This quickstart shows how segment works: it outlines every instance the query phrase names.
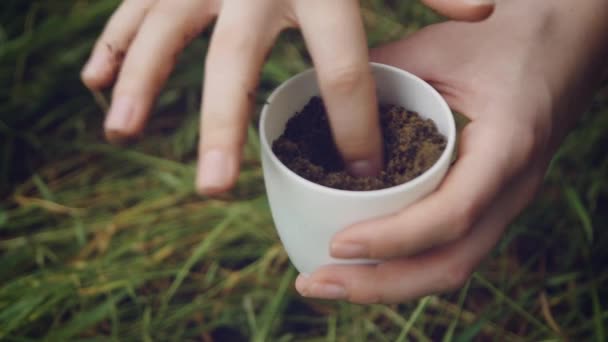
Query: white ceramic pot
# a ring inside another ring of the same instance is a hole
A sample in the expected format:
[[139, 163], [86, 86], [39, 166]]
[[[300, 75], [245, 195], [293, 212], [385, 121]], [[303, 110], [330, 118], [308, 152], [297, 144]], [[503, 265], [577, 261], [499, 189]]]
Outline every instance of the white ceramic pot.
[[320, 266], [333, 263], [368, 263], [374, 260], [344, 260], [332, 258], [329, 254], [330, 241], [334, 234], [354, 223], [394, 213], [427, 195], [437, 188], [447, 171], [455, 145], [456, 131], [453, 116], [447, 104], [435, 89], [419, 78], [403, 70], [387, 65], [370, 63], [376, 81], [378, 98], [381, 103], [399, 105], [422, 116], [434, 120], [438, 129], [447, 139], [447, 147], [439, 159], [430, 169], [409, 182], [386, 189], [370, 191], [348, 191], [329, 188], [304, 179], [287, 168], [272, 152], [272, 143], [283, 133], [288, 119], [303, 108], [310, 98], [320, 93], [314, 69], [310, 69], [293, 77], [274, 90], [263, 109], [260, 121], [261, 154], [265, 184], [272, 214], [279, 236], [292, 262], [301, 273], [310, 273]]

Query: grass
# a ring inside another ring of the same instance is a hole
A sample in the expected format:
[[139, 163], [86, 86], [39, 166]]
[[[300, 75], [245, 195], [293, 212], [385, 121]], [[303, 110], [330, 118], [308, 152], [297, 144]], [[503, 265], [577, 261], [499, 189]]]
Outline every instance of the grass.
[[[592, 109], [587, 113], [556, 155], [538, 199], [515, 221], [501, 243], [461, 291], [397, 305], [360, 305], [303, 299], [293, 289], [294, 272], [275, 234], [264, 193], [259, 163], [256, 131], [252, 127], [244, 156], [244, 171], [235, 190], [218, 199], [200, 197], [193, 193], [192, 179], [194, 172], [202, 57], [207, 45], [207, 33], [196, 39], [181, 57], [176, 71], [160, 98], [144, 139], [127, 149], [105, 144], [100, 129], [107, 94], [90, 95], [79, 82], [78, 73], [96, 36], [119, 0], [30, 1], [4, 0], [0, 6], [0, 207], [0, 340], [13, 341], [119, 340], [286, 341], [446, 341], [490, 340], [509, 341], [606, 340], [608, 321], [608, 215], [608, 159], [602, 146], [608, 146], [608, 87], [599, 93]], [[400, 36], [439, 19], [416, 2], [382, 2], [367, 0], [365, 14], [372, 46]], [[263, 71], [259, 102], [279, 83], [310, 64], [298, 33], [284, 33]]]

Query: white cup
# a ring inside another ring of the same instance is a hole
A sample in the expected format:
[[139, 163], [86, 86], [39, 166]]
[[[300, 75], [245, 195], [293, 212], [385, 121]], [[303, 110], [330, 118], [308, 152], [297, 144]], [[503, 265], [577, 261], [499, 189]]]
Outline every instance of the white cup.
[[291, 78], [273, 91], [262, 111], [260, 123], [261, 155], [265, 184], [272, 214], [278, 233], [291, 261], [300, 273], [310, 273], [322, 265], [335, 264], [369, 263], [375, 261], [366, 259], [348, 260], [332, 258], [329, 253], [330, 241], [335, 233], [357, 222], [383, 216], [397, 212], [435, 190], [448, 170], [456, 139], [456, 130], [453, 116], [446, 102], [436, 90], [423, 80], [403, 70], [383, 64], [370, 63], [376, 83], [379, 102], [401, 106], [435, 122], [438, 129], [447, 139], [446, 148], [436, 163], [428, 170], [409, 182], [386, 189], [367, 191], [352, 191], [333, 189], [308, 181], [287, 168], [272, 151], [272, 144], [284, 131], [288, 119], [301, 110], [312, 97], [320, 94], [314, 69], [307, 70]]

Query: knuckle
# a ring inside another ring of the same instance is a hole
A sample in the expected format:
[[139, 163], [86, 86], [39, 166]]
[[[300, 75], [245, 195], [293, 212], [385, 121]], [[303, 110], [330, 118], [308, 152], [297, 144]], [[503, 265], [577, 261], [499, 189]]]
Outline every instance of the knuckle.
[[149, 63], [139, 63], [134, 57], [122, 65], [119, 73], [116, 77], [116, 82], [113, 91], [113, 97], [117, 97], [122, 95], [134, 98], [142, 98], [149, 101], [159, 94], [162, 86], [168, 77], [172, 69], [166, 65], [155, 68]]
[[463, 287], [471, 276], [473, 269], [472, 267], [466, 264], [451, 264], [443, 273], [443, 277], [442, 281], [445, 286], [444, 291], [452, 291], [457, 290]]
[[467, 235], [470, 231], [471, 227], [474, 223], [476, 217], [477, 211], [477, 206], [471, 201], [469, 202], [463, 202], [459, 205], [453, 209], [454, 211], [452, 215], [453, 219], [452, 223], [447, 230], [446, 235], [445, 235], [448, 241], [459, 239]]
[[535, 139], [533, 132], [526, 131], [521, 137], [521, 158], [523, 158], [525, 162], [526, 161], [530, 159], [530, 158], [533, 154], [536, 148], [534, 147], [536, 146]]
[[[349, 293], [348, 301], [358, 304], [376, 304], [387, 303], [388, 296], [390, 295], [388, 290], [377, 282], [372, 280], [387, 279], [387, 275], [392, 273], [390, 269], [383, 263], [372, 265], [362, 282], [353, 282], [347, 287], [349, 288], [347, 292]], [[383, 284], [386, 282], [380, 282]]]
[[510, 145], [510, 149], [506, 151], [510, 164], [515, 168], [512, 170], [518, 170], [526, 166], [533, 159], [535, 154], [544, 146], [544, 139], [541, 132], [537, 128], [535, 123], [526, 122], [524, 123], [506, 123], [503, 126], [503, 134], [508, 134], [504, 137], [506, 143]]
[[[195, 32], [202, 29], [201, 24], [205, 22], [209, 15], [213, 13], [211, 8], [207, 8], [203, 10], [202, 5], [197, 2], [181, 1], [157, 1], [146, 13], [146, 22], [152, 22], [158, 25], [169, 27], [177, 28], [185, 32], [194, 29]], [[185, 43], [189, 39], [183, 39]], [[192, 33], [186, 32], [187, 35]]]
[[381, 241], [377, 240], [372, 240], [372, 242], [369, 246], [369, 258], [374, 259], [382, 259], [394, 257], [400, 255], [403, 251], [407, 249], [407, 242], [403, 241], [400, 237], [396, 239], [384, 240]]
[[534, 141], [534, 123], [529, 120], [519, 122], [508, 118], [500, 118], [494, 128], [494, 132], [497, 134], [502, 134], [498, 137], [502, 140], [502, 143], [510, 143], [518, 148], [517, 152], [524, 151], [533, 145]]
[[[382, 304], [389, 303], [391, 292], [385, 286], [386, 282], [379, 283], [374, 281], [370, 281], [363, 286], [352, 286], [352, 291], [350, 300], [355, 303], [364, 304]], [[375, 279], [379, 280], [384, 279], [388, 279], [389, 274], [393, 274], [393, 270], [384, 263], [379, 263], [372, 266], [368, 279]]]
[[358, 297], [351, 297], [353, 298], [348, 300], [351, 302], [357, 304], [362, 304], [366, 305], [375, 304], [379, 304], [383, 303], [379, 296], [376, 294], [367, 294], [369, 295], [365, 295]]
[[94, 53], [98, 54], [104, 57], [107, 63], [113, 66], [113, 67], [117, 67], [121, 65], [126, 55], [127, 49], [131, 41], [126, 38], [117, 38], [113, 39], [109, 38], [106, 39], [102, 38], [96, 44], [94, 49]]
[[322, 71], [321, 70], [320, 77], [321, 82], [333, 92], [348, 93], [352, 92], [357, 86], [363, 82], [368, 75], [369, 71], [367, 65], [356, 63], [344, 63], [343, 65]]
[[371, 289], [368, 291], [361, 291], [350, 294], [348, 300], [353, 303], [360, 304], [379, 304], [384, 303], [384, 299], [381, 290], [375, 289]]
[[[346, 115], [335, 115], [330, 118], [332, 126], [335, 142], [345, 161], [369, 160], [374, 166], [379, 168], [381, 163], [381, 158], [377, 155], [377, 151], [381, 150], [382, 146], [381, 137], [371, 133], [375, 130], [370, 129], [370, 125], [362, 125], [359, 121], [357, 125], [352, 124], [356, 121]], [[381, 129], [377, 128], [378, 132]]]
[[[250, 32], [242, 32], [238, 28], [224, 27], [214, 32], [205, 61], [205, 70], [214, 77], [226, 78], [226, 72], [239, 78], [247, 77], [247, 87], [255, 86], [251, 83], [259, 78], [258, 73], [266, 57], [266, 52], [270, 47], [268, 42], [261, 38]], [[226, 69], [226, 65], [234, 65], [233, 69]]]
[[157, 1], [147, 15], [151, 16], [172, 17], [176, 16], [183, 17], [189, 13], [184, 5], [186, 4], [182, 1]]
[[217, 55], [217, 57], [222, 59], [231, 57], [237, 52], [240, 54], [244, 54], [256, 49], [257, 45], [259, 42], [254, 32], [243, 31], [242, 28], [233, 26], [219, 26], [213, 34], [213, 37], [211, 43], [210, 53]]
[[520, 142], [519, 146], [520, 151], [519, 152], [522, 163], [528, 162], [535, 152], [537, 148], [537, 142], [536, 135], [534, 129], [527, 128], [522, 130], [519, 136], [519, 140]]
[[217, 145], [244, 146], [246, 139], [246, 127], [242, 123], [229, 118], [226, 116], [219, 115], [214, 118], [214, 121], [208, 120], [204, 123], [201, 138], [201, 142], [205, 145]]

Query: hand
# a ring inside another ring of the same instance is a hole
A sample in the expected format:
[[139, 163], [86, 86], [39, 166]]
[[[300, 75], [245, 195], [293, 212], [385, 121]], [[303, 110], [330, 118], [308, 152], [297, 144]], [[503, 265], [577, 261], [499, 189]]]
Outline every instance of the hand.
[[[218, 19], [206, 60], [197, 181], [197, 188], [202, 193], [213, 194], [225, 191], [233, 185], [238, 175], [240, 157], [252, 104], [249, 97], [255, 89], [264, 59], [279, 33], [287, 27], [297, 27], [301, 29], [317, 69], [321, 91], [328, 109], [331, 124], [338, 148], [353, 174], [366, 175], [376, 173], [382, 164], [381, 143], [374, 84], [369, 68], [365, 34], [356, 0], [260, 0], [256, 1], [216, 0], [125, 0], [109, 21], [82, 73], [84, 84], [93, 89], [107, 86], [116, 78], [111, 107], [105, 121], [106, 136], [111, 142], [140, 134], [156, 97], [172, 70], [177, 55], [191, 39], [197, 35], [218, 15]], [[461, 19], [476, 19], [485, 17], [491, 13], [493, 6], [491, 1], [425, 0], [429, 5], [448, 15]]]
[[509, 222], [530, 202], [541, 183], [551, 157], [576, 116], [588, 105], [607, 59], [608, 4], [602, 0], [588, 2], [583, 6], [562, 0], [533, 2], [513, 0], [497, 7], [494, 15], [488, 21], [473, 24], [450, 22], [428, 27], [408, 38], [373, 51], [372, 59], [408, 70], [431, 82], [444, 96], [454, 110], [467, 115], [471, 121], [462, 131], [458, 159], [437, 191], [410, 207], [392, 216], [358, 224], [335, 235], [331, 245], [331, 255], [338, 258], [373, 258], [384, 260], [376, 265], [326, 266], [307, 276], [300, 275], [295, 286], [303, 296], [348, 300], [359, 303], [382, 302], [399, 302], [430, 294], [453, 290], [462, 286], [474, 269], [499, 240]]

